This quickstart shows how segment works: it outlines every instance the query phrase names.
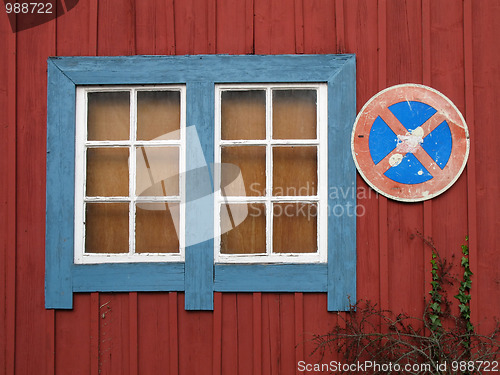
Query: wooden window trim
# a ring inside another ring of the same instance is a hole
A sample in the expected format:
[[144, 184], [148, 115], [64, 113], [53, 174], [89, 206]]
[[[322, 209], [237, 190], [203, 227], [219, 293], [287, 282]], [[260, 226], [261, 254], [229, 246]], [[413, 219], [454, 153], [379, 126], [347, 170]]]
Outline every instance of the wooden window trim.
[[[350, 149], [351, 128], [356, 114], [355, 95], [355, 55], [288, 55], [258, 56], [199, 55], [193, 56], [53, 57], [48, 60], [46, 240], [45, 308], [72, 309], [74, 292], [185, 291], [185, 308], [189, 310], [213, 310], [213, 291], [250, 292], [327, 292], [328, 311], [344, 311], [349, 309], [349, 301], [356, 300], [356, 217], [328, 215], [328, 263], [300, 264], [214, 264], [214, 240], [208, 240], [185, 247], [185, 262], [74, 264], [74, 219], [75, 133], [76, 87], [98, 85], [186, 85], [186, 126], [195, 125], [197, 137], [186, 134], [187, 149], [198, 141], [207, 165], [214, 163], [214, 84], [239, 83], [275, 83], [284, 82], [309, 83], [325, 82], [328, 88], [328, 186], [355, 192], [356, 171]], [[192, 210], [186, 210], [186, 244], [199, 235], [200, 230], [213, 231], [213, 200], [206, 208], [210, 215], [204, 216]], [[338, 197], [328, 196], [328, 206], [343, 205], [355, 206], [355, 196], [348, 194]], [[186, 158], [186, 171], [194, 168], [197, 161], [188, 151]], [[186, 200], [193, 198], [187, 188]]]

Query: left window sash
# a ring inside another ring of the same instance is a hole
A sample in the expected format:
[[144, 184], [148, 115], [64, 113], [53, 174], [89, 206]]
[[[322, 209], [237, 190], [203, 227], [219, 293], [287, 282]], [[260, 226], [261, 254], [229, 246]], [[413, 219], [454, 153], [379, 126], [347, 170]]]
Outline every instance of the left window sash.
[[185, 203], [186, 95], [185, 85], [150, 85], [145, 86], [85, 86], [76, 88], [75, 181], [74, 264], [83, 264], [153, 262], [184, 262]]

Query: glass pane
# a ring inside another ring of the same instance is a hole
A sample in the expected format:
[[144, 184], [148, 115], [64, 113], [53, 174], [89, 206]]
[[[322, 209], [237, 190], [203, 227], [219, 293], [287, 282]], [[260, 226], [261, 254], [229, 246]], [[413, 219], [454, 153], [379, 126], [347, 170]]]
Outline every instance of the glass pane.
[[129, 92], [96, 92], [88, 94], [88, 115], [87, 124], [88, 130], [87, 139], [92, 141], [113, 140], [128, 140], [130, 132], [130, 96]]
[[179, 203], [173, 203], [164, 202], [160, 203], [139, 203], [136, 207], [136, 253], [179, 253], [179, 242], [178, 238], [179, 218]]
[[86, 203], [86, 218], [85, 225], [86, 229], [85, 244], [85, 253], [128, 253], [129, 249], [129, 203]]
[[252, 203], [250, 204], [225, 204], [221, 205], [221, 254], [245, 254], [266, 253], [266, 213], [265, 204], [259, 203]]
[[221, 159], [222, 163], [228, 163], [236, 165], [241, 171], [241, 175], [243, 179], [244, 185], [239, 184], [237, 179], [238, 175], [229, 167], [222, 166], [221, 177], [221, 181], [222, 195], [231, 196], [261, 196], [265, 195], [266, 181], [266, 146], [233, 146], [231, 147], [222, 147], [221, 154]]
[[91, 148], [87, 149], [87, 169], [86, 192], [87, 196], [129, 196], [129, 168], [128, 170], [129, 149], [117, 147], [115, 148]]
[[222, 91], [221, 114], [221, 136], [223, 140], [254, 139], [266, 139], [266, 94], [264, 90], [250, 90], [248, 91]]
[[313, 253], [317, 251], [317, 204], [295, 202], [293, 203], [275, 203], [273, 206], [273, 253]]
[[137, 175], [136, 184], [136, 194], [139, 196], [179, 196], [179, 148], [175, 146], [172, 147], [137, 147], [136, 152], [137, 165], [136, 170]]
[[273, 90], [273, 139], [316, 139], [316, 118], [317, 120], [316, 90]]
[[309, 146], [294, 146], [290, 147], [273, 147], [273, 195], [278, 196], [311, 196], [316, 195], [317, 189], [317, 148]]
[[160, 140], [180, 139], [180, 92], [176, 91], [139, 91], [137, 94], [137, 140]]

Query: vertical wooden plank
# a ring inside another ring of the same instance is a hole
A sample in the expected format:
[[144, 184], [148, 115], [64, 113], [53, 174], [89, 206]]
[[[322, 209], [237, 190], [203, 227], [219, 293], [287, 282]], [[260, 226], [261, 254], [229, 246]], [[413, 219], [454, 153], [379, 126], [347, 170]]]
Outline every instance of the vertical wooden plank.
[[271, 48], [270, 27], [268, 24], [267, 18], [269, 17], [271, 2], [265, 1], [254, 0], [254, 50], [256, 54], [266, 54], [270, 53]]
[[16, 223], [16, 109], [16, 34], [12, 32], [5, 16], [0, 23], [0, 65], [4, 67], [0, 75], [0, 85], [3, 89], [0, 93], [0, 111], [4, 114], [0, 119], [0, 147], [3, 151], [0, 163], [0, 172], [4, 177], [0, 183], [1, 208], [0, 213], [0, 232], [3, 239], [0, 249], [0, 270], [4, 276], [0, 280], [0, 364], [0, 371], [7, 375], [14, 375], [15, 351], [16, 319]]
[[253, 317], [253, 375], [257, 375], [262, 374], [263, 369], [262, 352], [262, 293], [253, 293], [253, 309], [252, 313]]
[[178, 350], [179, 360], [178, 375], [202, 374], [213, 367], [212, 360], [212, 347], [213, 337], [212, 312], [202, 311], [191, 312], [184, 309], [184, 294], [179, 294], [178, 309]]
[[199, 0], [185, 0], [187, 1], [175, 2], [175, 31], [176, 53], [180, 55], [187, 54], [193, 54], [214, 53], [216, 49], [215, 30], [215, 2], [212, 0], [205, 1]]
[[[294, 297], [295, 327], [295, 365], [301, 361], [305, 361], [305, 354], [304, 337], [305, 333], [304, 328], [304, 293], [294, 293]], [[296, 365], [295, 372], [297, 375], [300, 373], [298, 368]]]
[[98, 42], [97, 47], [98, 55], [110, 56], [127, 55], [134, 55], [136, 50], [135, 43], [135, 1], [108, 0], [110, 1], [98, 2], [98, 20], [97, 18], [98, 33], [97, 38]]
[[297, 365], [295, 354], [295, 348], [293, 344], [296, 338], [295, 327], [295, 309], [294, 294], [290, 293], [280, 294], [279, 305], [280, 307], [279, 316], [280, 344], [281, 342], [280, 353], [280, 357], [281, 357], [279, 373], [286, 374], [292, 374], [296, 371]]
[[295, 53], [295, 24], [294, 7], [286, 0], [266, 1], [268, 0], [255, 0], [255, 54], [262, 54], [270, 53], [274, 54]]
[[395, 0], [386, 0], [386, 11], [387, 9], [386, 24], [387, 69], [388, 77], [386, 84], [391, 85], [410, 82], [422, 82], [422, 47], [421, 0], [409, 0], [405, 1]]
[[46, 316], [45, 333], [46, 337], [45, 348], [44, 347], [46, 361], [45, 368], [45, 372], [49, 374], [55, 373], [55, 356], [56, 350], [55, 346], [56, 332], [55, 328], [56, 324], [55, 319], [55, 310], [47, 310], [45, 316]]
[[[93, 4], [93, 0], [89, 1], [79, 2], [78, 5], [62, 16], [56, 19], [57, 26], [56, 43], [58, 56], [76, 56], [95, 55], [96, 44], [97, 20], [97, 3]], [[75, 43], [75, 36], [88, 34], [88, 38], [82, 38], [79, 43]]]
[[135, 6], [136, 10], [135, 16], [136, 22], [135, 26], [136, 28], [135, 34], [136, 38], [136, 53], [148, 55], [169, 55], [175, 53], [175, 36], [174, 5], [173, 0], [162, 1], [154, 0], [137, 1]]
[[222, 373], [222, 326], [223, 328], [222, 319], [223, 314], [222, 305], [222, 293], [215, 293], [214, 296], [213, 328], [213, 341], [212, 346], [213, 356], [212, 354], [213, 359], [212, 374], [217, 375]]
[[345, 53], [344, 22], [344, 0], [336, 0], [335, 5], [335, 15], [336, 25], [337, 53]]
[[100, 334], [99, 330], [100, 322], [100, 308], [99, 301], [100, 303], [99, 293], [90, 293], [89, 315], [90, 325], [90, 372], [89, 370], [90, 375], [98, 375], [100, 369], [99, 362], [100, 340]]
[[303, 23], [304, 53], [337, 53], [337, 48], [336, 44], [337, 32], [336, 28], [337, 24], [335, 5], [335, 1], [324, 0], [311, 2], [307, 0], [303, 2]]
[[[55, 371], [47, 372], [51, 374], [66, 373], [78, 374], [79, 373], [91, 374], [91, 347], [92, 340], [96, 339], [91, 330], [90, 317], [94, 315], [88, 294], [77, 294], [74, 298], [74, 305], [73, 310], [56, 311], [55, 342]], [[74, 356], [75, 351], [83, 355]], [[97, 319], [97, 312], [93, 320]]]
[[45, 203], [44, 194], [46, 143], [46, 92], [47, 88], [46, 63], [47, 56], [55, 54], [55, 20], [17, 33], [17, 97], [16, 108], [17, 112], [16, 147], [17, 160], [16, 167], [17, 192], [16, 201], [17, 212], [16, 273], [16, 327], [21, 329], [16, 329], [15, 366], [16, 373], [36, 373], [45, 370], [53, 365], [53, 354], [43, 349], [53, 345], [53, 332], [49, 335], [48, 330], [52, 324], [53, 312], [44, 311], [44, 241]]
[[221, 337], [222, 341], [222, 374], [238, 374], [238, 356], [239, 350], [238, 343], [239, 345], [238, 336], [238, 323], [236, 293], [224, 293], [222, 300], [222, 333]]
[[138, 300], [138, 296], [137, 292], [129, 293], [129, 331], [130, 329], [129, 337], [130, 335], [129, 344], [129, 358], [130, 375], [136, 375], [140, 373], [138, 365]]
[[217, 49], [217, 23], [216, 19], [217, 15], [217, 4], [216, 0], [205, 0], [207, 3], [207, 10], [206, 14], [207, 22], [208, 46], [208, 53], [212, 54], [216, 53]]
[[[498, 315], [498, 305], [492, 301], [500, 301], [500, 290], [499, 286], [500, 274], [500, 255], [498, 251], [498, 236], [500, 184], [500, 177], [498, 173], [498, 160], [500, 160], [500, 148], [495, 137], [500, 110], [498, 103], [498, 87], [500, 87], [500, 72], [498, 62], [500, 58], [500, 50], [492, 48], [500, 31], [498, 20], [500, 16], [500, 4], [496, 1], [489, 0], [482, 2], [471, 2], [472, 20], [472, 44], [472, 53], [472, 63], [469, 56], [468, 67], [473, 69], [468, 74], [467, 88], [473, 91], [473, 98], [468, 98], [473, 100], [473, 137], [471, 136], [473, 159], [469, 159], [468, 167], [474, 162], [475, 174], [476, 210], [469, 211], [469, 215], [475, 215], [477, 228], [476, 243], [470, 243], [477, 247], [471, 251], [477, 253], [476, 264], [472, 283], [476, 285], [472, 299], [479, 299], [477, 307], [480, 332], [485, 333], [491, 332], [495, 326], [494, 319], [490, 318]], [[470, 74], [472, 74], [474, 87], [470, 87]], [[473, 185], [471, 193], [475, 193]]]
[[253, 373], [253, 325], [252, 317], [253, 315], [252, 310], [253, 304], [252, 295], [248, 293], [240, 293], [236, 295], [237, 322], [238, 350], [238, 362], [237, 375], [252, 375]]
[[296, 34], [295, 41], [295, 53], [300, 54], [304, 53], [304, 0], [295, 0], [295, 36]]
[[[473, 73], [473, 33], [472, 29], [473, 17], [473, 13], [472, 0], [466, 0], [464, 3], [464, 50], [465, 112], [465, 116], [469, 131], [469, 135], [471, 140], [475, 140], [474, 76]], [[469, 159], [466, 171], [467, 177], [468, 224], [469, 244], [469, 259], [471, 267], [477, 272], [478, 268], [478, 252], [477, 205], [476, 170], [475, 143], [471, 141], [469, 155]], [[475, 325], [479, 320], [479, 308], [480, 304], [477, 283], [474, 283], [471, 288], [471, 295], [476, 296], [470, 303], [471, 307], [471, 319]]]
[[96, 56], [98, 53], [98, 0], [88, 0], [88, 7], [89, 11], [88, 16], [88, 56]]
[[169, 360], [170, 364], [169, 368], [170, 372], [170, 375], [175, 375], [179, 373], [179, 339], [178, 316], [178, 292], [170, 292], [168, 296], [169, 306], [168, 305], [169, 316], [168, 320], [169, 328]]
[[102, 293], [100, 296], [100, 316], [99, 331], [100, 335], [99, 356], [99, 373], [112, 374], [117, 373], [127, 375], [131, 374], [130, 347], [130, 322], [129, 295], [125, 293], [114, 294], [112, 293]]
[[[156, 16], [159, 12], [161, 15], [161, 9], [158, 9], [159, 5], [159, 2], [152, 0], [144, 0], [136, 3], [135, 7], [136, 11], [135, 16], [135, 35], [136, 43], [135, 54], [147, 54], [152, 55], [156, 54], [156, 46], [158, 41], [157, 36], [157, 29]], [[166, 26], [166, 22], [161, 24], [164, 24], [162, 25]]]
[[274, 293], [266, 294], [268, 293], [262, 295], [262, 373], [265, 374], [275, 375], [279, 374], [281, 358], [281, 347], [280, 324], [280, 295]]
[[327, 350], [323, 359], [321, 357], [321, 353], [318, 351], [313, 354], [314, 349], [316, 349], [316, 342], [313, 341], [314, 335], [323, 335], [329, 333], [327, 332], [341, 322], [338, 318], [338, 314], [329, 312], [327, 310], [327, 299], [325, 293], [308, 293], [304, 295], [304, 334], [302, 340], [304, 348], [305, 356], [304, 360], [308, 363], [314, 364], [321, 360], [322, 363], [327, 363], [333, 360], [342, 360], [338, 357], [337, 353]]
[[217, 53], [242, 54], [248, 54], [253, 52], [253, 0], [245, 0], [245, 7], [243, 11], [240, 3], [229, 0], [217, 1]]
[[170, 318], [169, 303], [169, 295], [166, 293], [138, 293], [137, 332], [138, 344], [137, 348], [138, 354], [138, 374], [162, 374], [169, 375], [170, 360], [169, 356], [172, 349], [169, 343], [171, 335], [175, 335], [177, 327], [171, 333], [169, 322]]

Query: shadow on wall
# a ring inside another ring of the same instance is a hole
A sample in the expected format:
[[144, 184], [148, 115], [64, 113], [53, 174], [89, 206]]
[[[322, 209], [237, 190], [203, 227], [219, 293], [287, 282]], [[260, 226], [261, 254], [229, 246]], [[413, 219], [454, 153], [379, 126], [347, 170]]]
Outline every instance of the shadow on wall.
[[42, 2], [36, 2], [13, 0], [4, 0], [4, 6], [13, 32], [22, 31], [42, 24], [50, 21], [70, 11], [78, 4], [79, 0], [46, 0]]

